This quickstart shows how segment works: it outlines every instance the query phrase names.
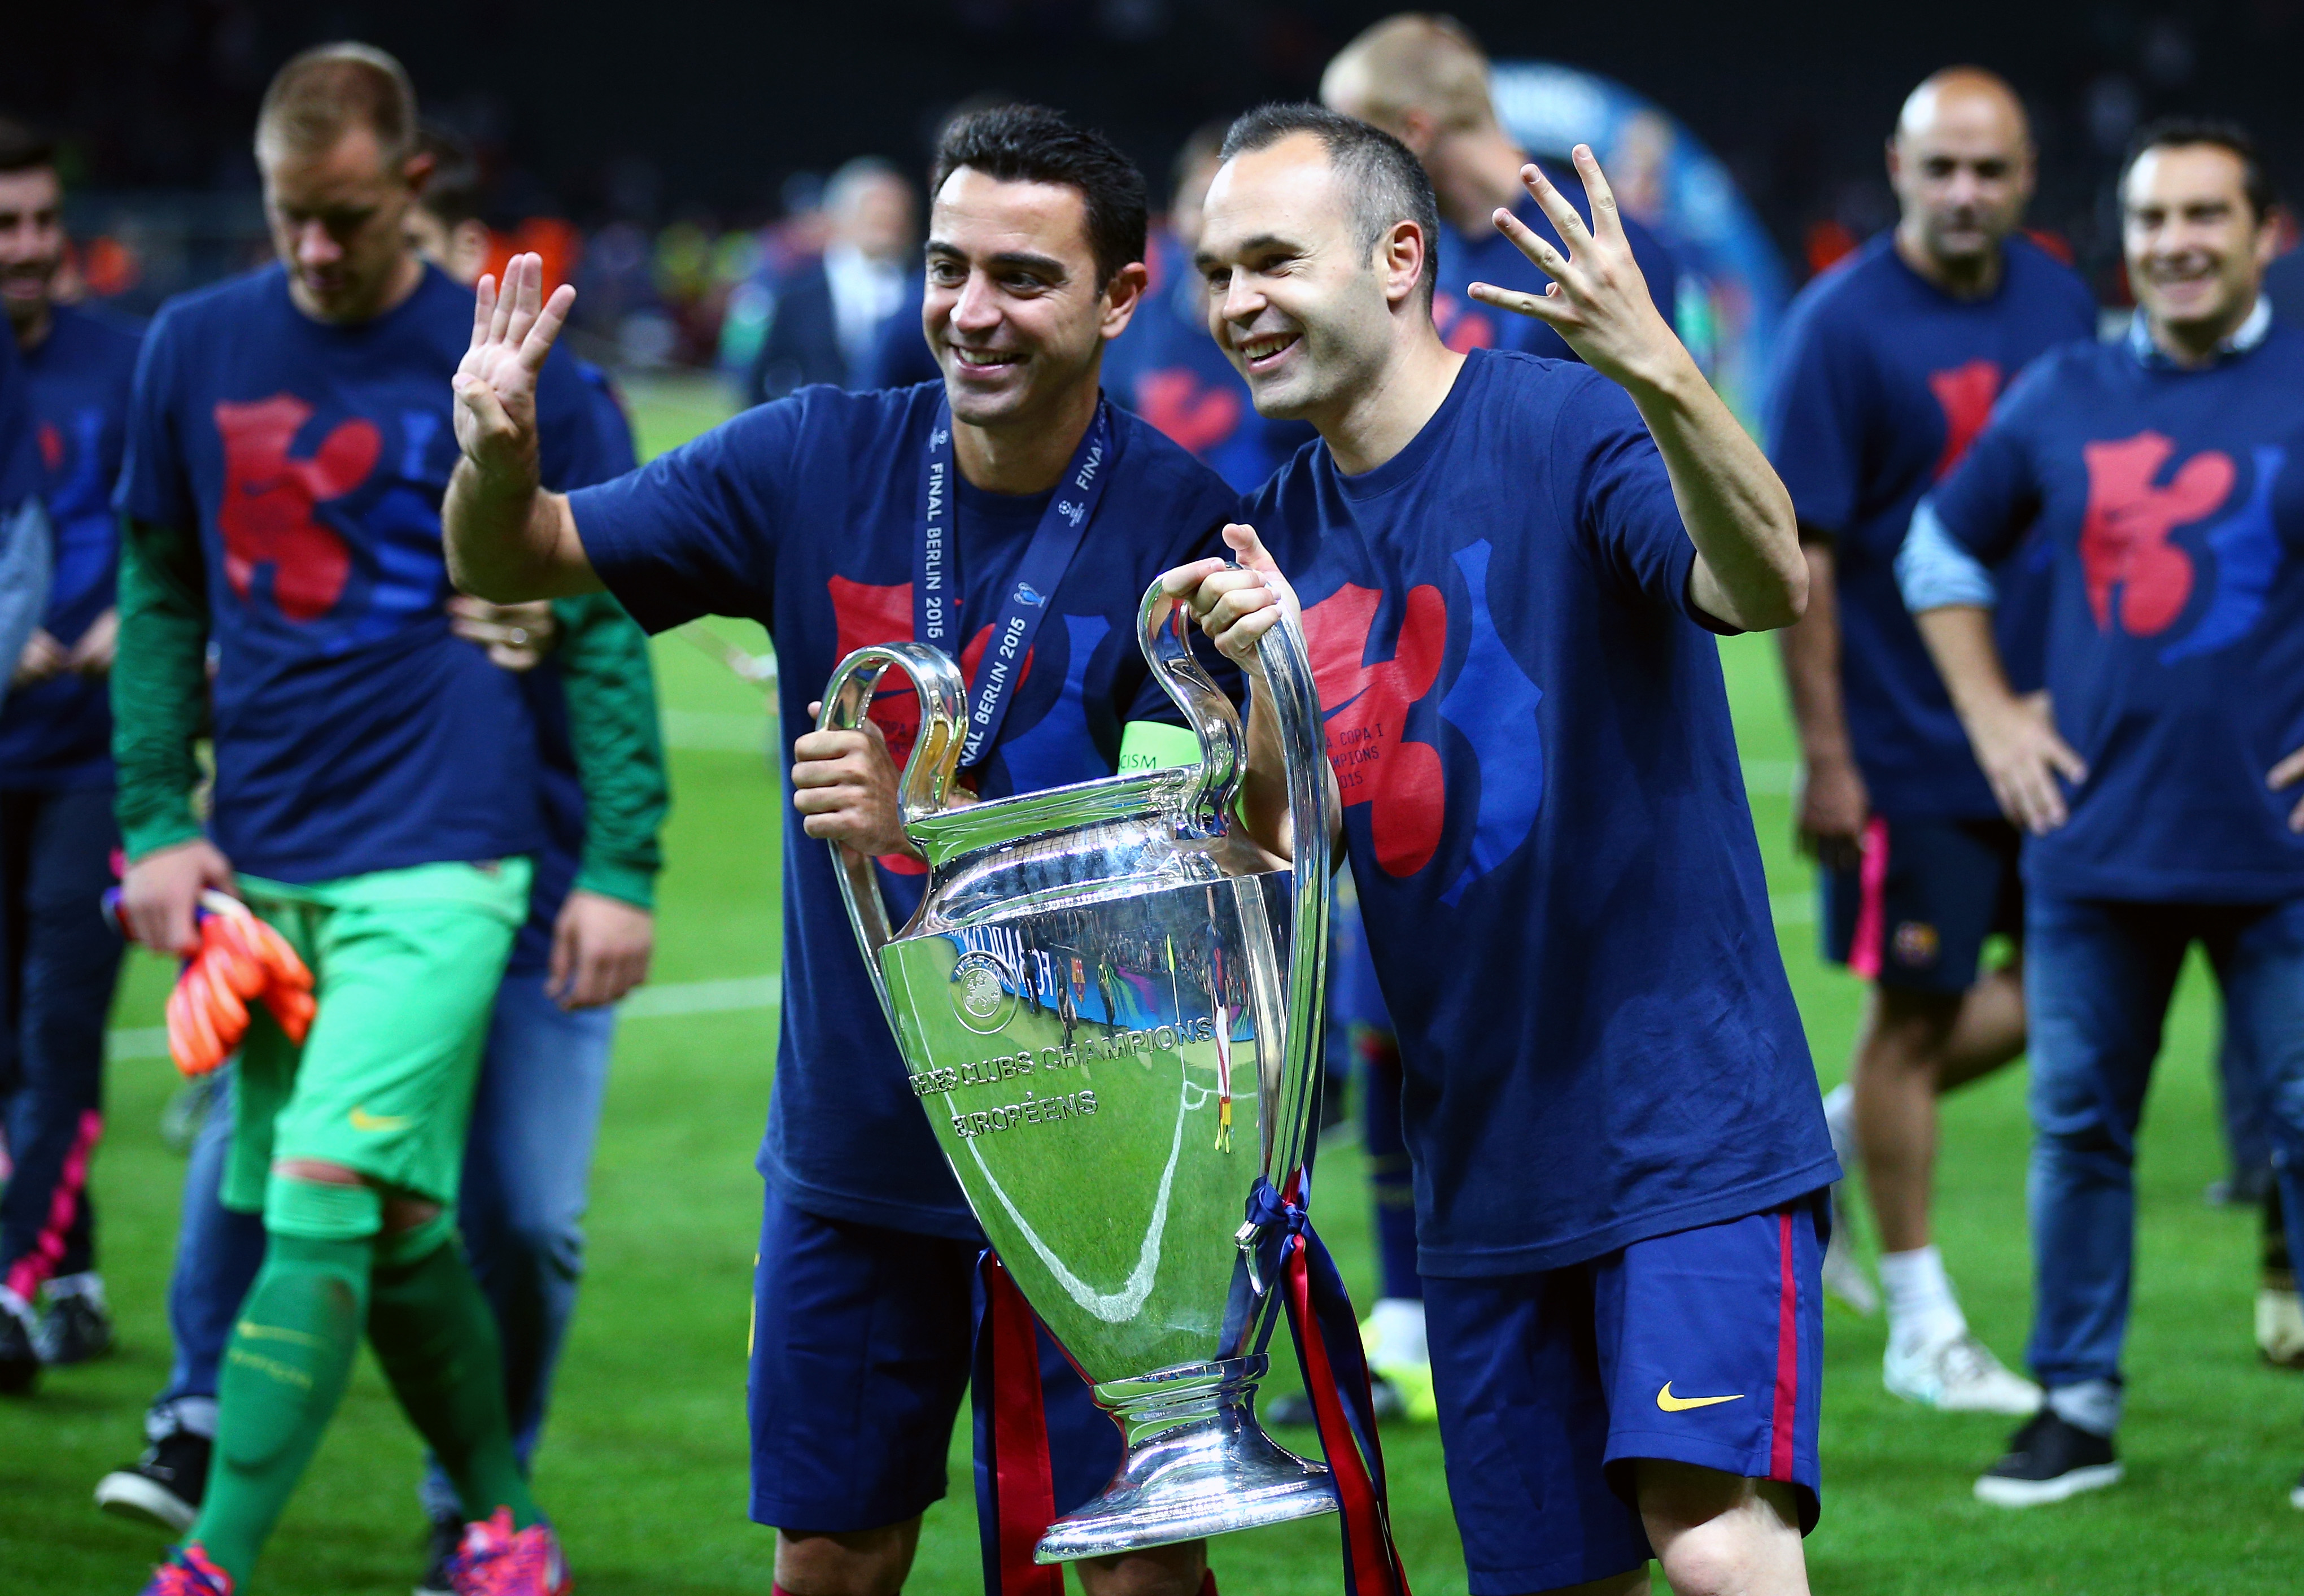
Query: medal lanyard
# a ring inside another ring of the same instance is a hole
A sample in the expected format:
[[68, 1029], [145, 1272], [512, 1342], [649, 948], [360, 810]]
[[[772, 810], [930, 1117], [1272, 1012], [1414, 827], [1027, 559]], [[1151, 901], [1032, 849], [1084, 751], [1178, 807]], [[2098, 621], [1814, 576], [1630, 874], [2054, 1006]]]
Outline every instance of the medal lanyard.
[[[978, 764], [989, 754], [1046, 608], [1078, 550], [1105, 487], [1111, 450], [1110, 407], [1100, 398], [1095, 415], [1036, 528], [999, 609], [969, 694], [969, 727], [960, 762], [963, 768]], [[961, 593], [954, 496], [957, 480], [948, 402], [942, 401], [928, 441], [921, 478], [920, 531], [913, 586], [915, 640], [942, 649], [957, 661], [960, 654]]]

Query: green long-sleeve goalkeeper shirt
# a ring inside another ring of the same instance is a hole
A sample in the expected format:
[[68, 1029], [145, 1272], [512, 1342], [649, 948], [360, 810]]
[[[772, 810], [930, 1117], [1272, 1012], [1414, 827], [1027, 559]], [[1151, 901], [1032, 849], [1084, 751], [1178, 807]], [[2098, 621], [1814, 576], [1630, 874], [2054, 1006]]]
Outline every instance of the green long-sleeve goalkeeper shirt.
[[[202, 834], [192, 800], [201, 777], [194, 751], [207, 717], [208, 590], [198, 535], [132, 519], [123, 529], [119, 593], [120, 632], [112, 683], [117, 815], [131, 861]], [[560, 643], [551, 658], [566, 694], [570, 738], [586, 806], [585, 835], [576, 886], [644, 907], [651, 906], [669, 795], [647, 639], [612, 597], [597, 594], [554, 601]]]

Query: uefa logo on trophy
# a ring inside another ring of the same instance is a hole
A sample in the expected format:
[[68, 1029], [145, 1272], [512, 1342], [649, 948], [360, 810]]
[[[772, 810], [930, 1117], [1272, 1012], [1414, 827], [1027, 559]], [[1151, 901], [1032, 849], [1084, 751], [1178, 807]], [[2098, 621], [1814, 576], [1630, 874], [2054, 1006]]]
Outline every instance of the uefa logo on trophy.
[[1034, 1554], [1043, 1564], [1123, 1551], [1335, 1511], [1330, 1470], [1278, 1447], [1256, 1423], [1252, 1402], [1281, 1294], [1256, 1264], [1268, 1237], [1241, 1218], [1262, 1183], [1285, 1189], [1302, 1164], [1317, 1079], [1329, 880], [1326, 760], [1317, 699], [1300, 629], [1276, 626], [1259, 646], [1286, 751], [1296, 859], [1292, 866], [1256, 846], [1231, 817], [1245, 758], [1240, 715], [1192, 656], [1182, 617], [1156, 583], [1139, 609], [1139, 639], [1151, 669], [1200, 742], [1200, 760], [958, 807], [946, 802], [968, 730], [964, 683], [949, 657], [917, 642], [861, 649], [843, 660], [826, 688], [819, 727], [857, 727], [889, 666], [908, 675], [921, 701], [920, 730], [900, 779], [901, 817], [930, 870], [920, 908], [902, 928], [890, 927], [872, 863], [834, 846], [834, 869], [916, 1094], [1001, 1263], [1124, 1433], [1126, 1461], [1105, 1495], [1051, 1525]]

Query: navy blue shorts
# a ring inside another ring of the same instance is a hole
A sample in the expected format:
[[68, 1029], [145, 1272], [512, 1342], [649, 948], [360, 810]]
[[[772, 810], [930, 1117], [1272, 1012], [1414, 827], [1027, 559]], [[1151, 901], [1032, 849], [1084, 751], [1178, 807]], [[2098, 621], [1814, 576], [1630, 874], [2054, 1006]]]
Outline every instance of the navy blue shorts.
[[[953, 1428], [970, 1379], [972, 1341], [971, 1279], [981, 1244], [825, 1218], [793, 1208], [771, 1188], [767, 1195], [755, 1284], [748, 1397], [751, 1440], [751, 1519], [792, 1532], [860, 1532], [908, 1521], [945, 1495]], [[1102, 1492], [1116, 1473], [1123, 1454], [1119, 1429], [1093, 1402], [1087, 1385], [1042, 1330], [1041, 1366], [1057, 1511], [1069, 1512]]]
[[1425, 1302], [1448, 1483], [1474, 1596], [1512, 1596], [1623, 1574], [1653, 1556], [1634, 1498], [1633, 1460], [1657, 1458], [1794, 1485], [1804, 1533], [1817, 1518], [1822, 1320], [1819, 1282], [1826, 1212], [1822, 1193], [1782, 1210], [1643, 1241], [1584, 1263], [1537, 1273], [1467, 1278], [1425, 1278]]
[[1990, 935], [2021, 936], [2024, 898], [2019, 870], [2020, 834], [2005, 819], [1891, 819], [1875, 815], [1866, 829], [1864, 857], [1857, 866], [1824, 871], [1822, 884], [1826, 957], [1868, 980], [1893, 989], [1952, 994], [1965, 992], [1978, 979], [1984, 944]]

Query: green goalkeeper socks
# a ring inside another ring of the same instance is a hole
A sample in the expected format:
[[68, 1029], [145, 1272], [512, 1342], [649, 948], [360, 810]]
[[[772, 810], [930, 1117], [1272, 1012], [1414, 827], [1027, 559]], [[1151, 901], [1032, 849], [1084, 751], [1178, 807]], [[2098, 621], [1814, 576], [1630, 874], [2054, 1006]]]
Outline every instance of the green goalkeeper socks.
[[323, 1240], [277, 1235], [269, 1236], [266, 1261], [233, 1326], [219, 1381], [217, 1433], [210, 1475], [199, 1515], [187, 1536], [239, 1584], [244, 1583], [266, 1538], [278, 1519], [343, 1396], [360, 1340], [373, 1255], [368, 1238]]
[[453, 1226], [445, 1215], [434, 1223], [379, 1244], [368, 1314], [369, 1337], [384, 1371], [409, 1418], [429, 1446], [458, 1492], [468, 1519], [486, 1519], [499, 1507], [511, 1509], [515, 1528], [525, 1528], [543, 1518], [514, 1458], [505, 1404], [500, 1339], [493, 1316], [453, 1237]]

